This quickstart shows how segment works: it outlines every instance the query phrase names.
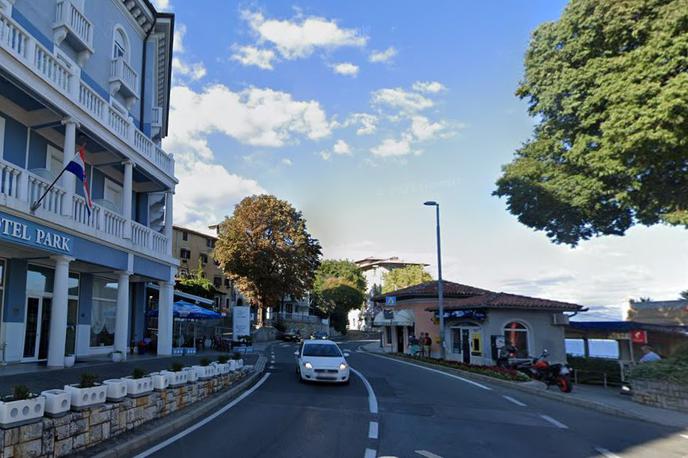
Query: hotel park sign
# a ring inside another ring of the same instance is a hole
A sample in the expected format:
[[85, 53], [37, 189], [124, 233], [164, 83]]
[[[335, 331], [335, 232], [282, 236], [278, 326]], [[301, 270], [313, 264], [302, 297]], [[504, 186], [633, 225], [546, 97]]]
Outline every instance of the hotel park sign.
[[36, 248], [46, 249], [50, 251], [67, 254], [71, 254], [73, 246], [71, 237], [61, 232], [15, 217], [0, 212], [0, 238], [12, 242]]

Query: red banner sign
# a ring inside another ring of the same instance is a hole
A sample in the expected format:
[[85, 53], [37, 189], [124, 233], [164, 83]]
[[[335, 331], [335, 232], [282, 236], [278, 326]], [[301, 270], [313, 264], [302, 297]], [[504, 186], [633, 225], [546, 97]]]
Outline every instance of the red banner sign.
[[633, 343], [642, 344], [647, 344], [647, 332], [643, 330], [635, 330], [631, 332], [631, 339]]

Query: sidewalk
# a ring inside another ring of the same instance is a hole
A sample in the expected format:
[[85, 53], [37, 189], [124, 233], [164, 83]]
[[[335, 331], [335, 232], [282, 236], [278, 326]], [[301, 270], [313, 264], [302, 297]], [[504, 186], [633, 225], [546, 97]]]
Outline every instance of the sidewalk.
[[[204, 352], [195, 355], [181, 356], [132, 355], [124, 362], [114, 363], [107, 359], [89, 359], [77, 362], [74, 367], [61, 369], [48, 368], [44, 364], [30, 363], [13, 364], [0, 368], [0, 395], [11, 394], [14, 385], [25, 385], [34, 393], [49, 389], [61, 389], [67, 384], [78, 383], [82, 373], [93, 373], [101, 380], [129, 376], [135, 368], [140, 368], [147, 372], [154, 372], [164, 369], [169, 369], [173, 363], [179, 363], [185, 366], [197, 364], [204, 358], [211, 360], [216, 360], [218, 355], [229, 353]], [[259, 356], [255, 353], [241, 354], [246, 364], [254, 364]]]
[[[672, 427], [688, 428], [688, 414], [677, 411], [646, 406], [635, 402], [627, 395], [622, 395], [618, 388], [607, 388], [591, 385], [575, 385], [571, 393], [561, 393], [553, 388], [547, 390], [543, 383], [535, 382], [518, 383], [496, 379], [472, 373], [444, 367], [439, 365], [432, 368], [450, 373], [460, 373], [462, 377], [478, 380], [482, 382], [492, 383], [549, 398], [614, 415], [627, 417]], [[361, 348], [369, 353], [383, 354], [387, 353], [380, 346], [378, 341], [364, 346]], [[427, 365], [419, 362], [415, 364]], [[394, 357], [391, 355], [384, 355], [388, 357]]]

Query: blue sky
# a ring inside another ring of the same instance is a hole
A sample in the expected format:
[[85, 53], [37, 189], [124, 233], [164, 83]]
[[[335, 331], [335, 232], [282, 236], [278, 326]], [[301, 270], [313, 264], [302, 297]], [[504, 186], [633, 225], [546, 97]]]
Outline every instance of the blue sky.
[[446, 279], [492, 289], [572, 301], [594, 307], [591, 316], [620, 317], [620, 307], [631, 297], [646, 296], [669, 300], [688, 287], [686, 275], [688, 245], [684, 230], [662, 227], [633, 229], [625, 238], [603, 238], [583, 243], [576, 249], [553, 245], [546, 237], [519, 224], [507, 211], [504, 202], [491, 195], [502, 164], [508, 163], [515, 149], [529, 137], [534, 122], [527, 116], [525, 103], [513, 95], [522, 74], [522, 62], [531, 31], [540, 23], [558, 18], [566, 2], [557, 0], [476, 2], [454, 1], [435, 2], [363, 1], [252, 2], [157, 0], [159, 8], [175, 12], [177, 28], [170, 133], [163, 146], [176, 155], [179, 180], [175, 205], [175, 223], [201, 229], [227, 215], [243, 196], [265, 191], [292, 202], [307, 217], [312, 234], [321, 240], [326, 257], [396, 256], [431, 263], [429, 270], [435, 273], [433, 212], [421, 203], [429, 198], [442, 203], [444, 267]]

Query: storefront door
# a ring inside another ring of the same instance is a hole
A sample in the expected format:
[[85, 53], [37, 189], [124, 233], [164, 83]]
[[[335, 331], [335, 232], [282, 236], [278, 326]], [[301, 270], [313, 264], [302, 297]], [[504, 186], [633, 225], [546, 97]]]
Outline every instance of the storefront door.
[[52, 301], [51, 297], [44, 297], [30, 296], [27, 297], [24, 345], [23, 360], [30, 361], [43, 360], [47, 358], [49, 338], [50, 321]]
[[397, 352], [401, 353], [405, 353], [404, 344], [404, 327], [400, 326], [397, 326], [396, 329], [397, 348]]
[[462, 361], [467, 364], [470, 364], [471, 359], [470, 348], [470, 329], [461, 328], [461, 339], [462, 357]]

